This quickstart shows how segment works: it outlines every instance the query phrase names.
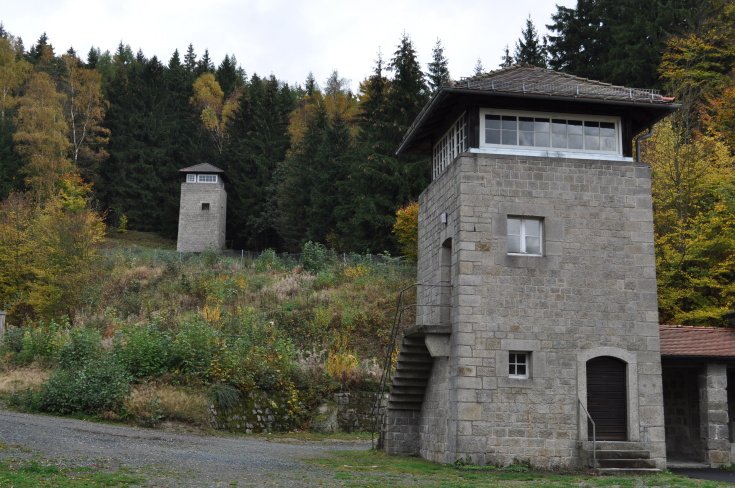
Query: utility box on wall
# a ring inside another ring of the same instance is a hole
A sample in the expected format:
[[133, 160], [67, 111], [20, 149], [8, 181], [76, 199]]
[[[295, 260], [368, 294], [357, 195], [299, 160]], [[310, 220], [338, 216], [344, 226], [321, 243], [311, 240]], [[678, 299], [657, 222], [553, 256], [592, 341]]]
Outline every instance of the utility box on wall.
[[225, 235], [227, 200], [227, 196], [223, 181], [224, 171], [208, 163], [204, 163], [179, 170], [186, 176], [181, 186], [180, 208], [177, 247], [178, 252], [200, 252], [210, 250], [222, 250], [225, 246]]

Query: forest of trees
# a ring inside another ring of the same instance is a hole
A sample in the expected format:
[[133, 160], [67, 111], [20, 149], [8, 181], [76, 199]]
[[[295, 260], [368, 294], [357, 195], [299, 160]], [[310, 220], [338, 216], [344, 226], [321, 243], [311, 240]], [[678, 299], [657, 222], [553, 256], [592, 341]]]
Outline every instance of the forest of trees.
[[[103, 238], [103, 223], [176, 237], [180, 178], [177, 169], [205, 161], [222, 168], [228, 177], [228, 241], [232, 248], [294, 250], [311, 240], [341, 251], [401, 252], [392, 230], [398, 210], [413, 202], [429, 182], [430, 164], [426, 158], [396, 157], [394, 152], [408, 127], [434, 91], [450, 81], [449, 62], [438, 39], [424, 71], [409, 36], [404, 34], [388, 59], [379, 58], [355, 94], [337, 71], [320, 83], [310, 75], [301, 86], [249, 73], [230, 55], [217, 64], [206, 50], [200, 57], [191, 44], [183, 55], [176, 50], [167, 61], [136, 52], [122, 42], [113, 53], [94, 48], [83, 58], [71, 49], [60, 56], [44, 33], [30, 48], [0, 25], [0, 306], [23, 294], [35, 308], [48, 306], [49, 289], [64, 294], [62, 280], [80, 280], [86, 269], [81, 264], [89, 246]], [[735, 72], [735, 0], [578, 0], [576, 8], [559, 7], [546, 26], [551, 34], [542, 37], [529, 17], [515, 42], [510, 40], [491, 69], [526, 63], [626, 86], [661, 88], [683, 105], [678, 114], [661, 123], [645, 144], [645, 160], [653, 166], [657, 253], [662, 321], [725, 324], [728, 311], [735, 309]], [[41, 241], [46, 247], [42, 259], [34, 249]], [[485, 72], [479, 57], [474, 74]]]

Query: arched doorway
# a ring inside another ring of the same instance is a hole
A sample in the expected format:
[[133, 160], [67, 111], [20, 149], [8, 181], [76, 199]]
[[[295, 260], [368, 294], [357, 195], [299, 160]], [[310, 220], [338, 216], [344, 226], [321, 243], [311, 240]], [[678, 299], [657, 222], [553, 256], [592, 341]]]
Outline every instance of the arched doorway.
[[[597, 440], [608, 440], [623, 441], [627, 440], [627, 406], [626, 363], [618, 359], [607, 356], [592, 358], [586, 363], [587, 381], [587, 409], [595, 423]], [[588, 439], [592, 439], [592, 424], [589, 423]]]

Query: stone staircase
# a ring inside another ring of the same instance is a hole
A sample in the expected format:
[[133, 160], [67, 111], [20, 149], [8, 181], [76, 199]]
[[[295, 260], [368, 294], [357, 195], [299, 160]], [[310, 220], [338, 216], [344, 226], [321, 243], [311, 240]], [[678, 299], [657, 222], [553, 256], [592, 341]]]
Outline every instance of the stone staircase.
[[612, 475], [625, 474], [653, 474], [661, 471], [656, 467], [655, 461], [651, 459], [649, 451], [643, 449], [638, 442], [614, 441], [598, 441], [596, 444], [596, 452], [597, 466], [596, 471], [600, 474]]
[[420, 411], [426, 387], [430, 376], [432, 365], [432, 359], [425, 343], [424, 334], [414, 334], [403, 337], [395, 370], [392, 377], [388, 402], [388, 409], [397, 410], [403, 410]]

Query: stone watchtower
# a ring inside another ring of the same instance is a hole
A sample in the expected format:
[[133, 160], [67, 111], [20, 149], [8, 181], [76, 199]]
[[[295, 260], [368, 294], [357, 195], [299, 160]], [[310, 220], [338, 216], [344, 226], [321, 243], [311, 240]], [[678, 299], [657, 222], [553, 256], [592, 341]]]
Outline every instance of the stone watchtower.
[[635, 160], [633, 138], [677, 107], [656, 92], [610, 85], [535, 67], [516, 66], [444, 86], [432, 98], [406, 134], [398, 152], [433, 155], [433, 181], [420, 197], [417, 325], [405, 332], [386, 410], [382, 440], [388, 453], [416, 454], [443, 463], [507, 464], [524, 461], [541, 468], [584, 467], [592, 458], [593, 438], [601, 468], [613, 457], [636, 457], [632, 465], [664, 468], [666, 463], [649, 166]]
[[177, 247], [177, 251], [184, 252], [200, 252], [208, 250], [222, 250], [225, 246], [225, 233], [227, 196], [224, 186], [223, 176], [224, 172], [220, 169], [208, 163], [204, 163], [179, 170], [186, 176], [181, 186], [180, 208]]

